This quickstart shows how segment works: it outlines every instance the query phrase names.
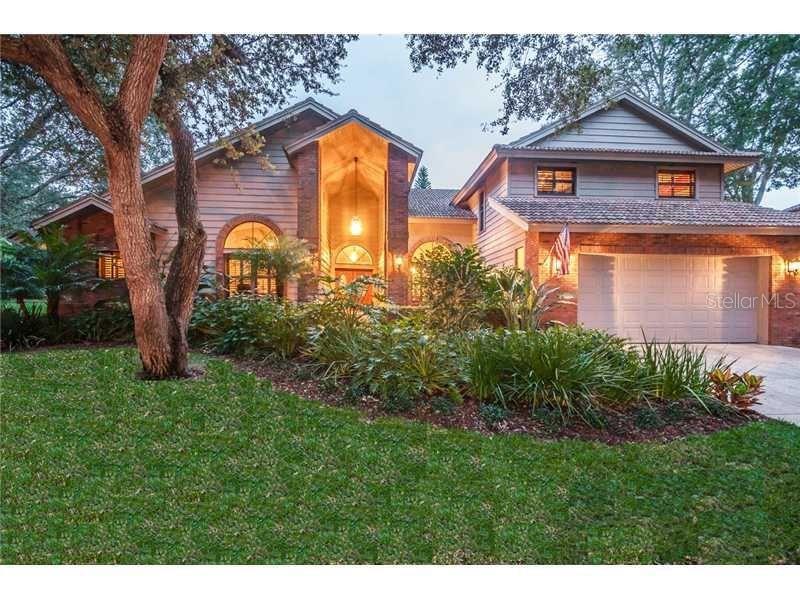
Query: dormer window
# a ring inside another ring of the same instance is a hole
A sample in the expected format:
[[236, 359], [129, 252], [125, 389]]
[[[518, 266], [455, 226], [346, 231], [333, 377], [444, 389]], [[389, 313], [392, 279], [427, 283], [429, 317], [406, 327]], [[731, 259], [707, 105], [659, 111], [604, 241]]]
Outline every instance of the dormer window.
[[537, 167], [537, 195], [544, 195], [574, 196], [576, 189], [576, 169], [569, 167]]
[[658, 198], [669, 198], [690, 199], [695, 198], [696, 184], [696, 175], [694, 171], [688, 170], [658, 170], [657, 175]]

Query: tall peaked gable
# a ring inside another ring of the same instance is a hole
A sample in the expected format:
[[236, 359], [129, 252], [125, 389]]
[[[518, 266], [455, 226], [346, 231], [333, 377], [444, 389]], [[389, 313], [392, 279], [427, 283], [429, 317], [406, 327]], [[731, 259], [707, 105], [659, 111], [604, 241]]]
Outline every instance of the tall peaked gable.
[[621, 92], [591, 106], [575, 120], [556, 122], [509, 144], [514, 147], [525, 148], [592, 150], [602, 149], [635, 151], [702, 152], [727, 152], [726, 148], [695, 130], [663, 112], [654, 106], [628, 92]]

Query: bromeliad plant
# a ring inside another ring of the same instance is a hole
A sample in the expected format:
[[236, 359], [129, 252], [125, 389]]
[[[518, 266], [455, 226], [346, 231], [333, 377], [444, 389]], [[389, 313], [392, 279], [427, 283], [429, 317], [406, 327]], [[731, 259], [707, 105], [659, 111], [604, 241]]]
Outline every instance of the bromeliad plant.
[[714, 396], [722, 403], [734, 406], [738, 409], [748, 409], [759, 402], [757, 397], [763, 393], [763, 377], [747, 372], [740, 374], [735, 373], [728, 367], [716, 367], [710, 371], [709, 376]]

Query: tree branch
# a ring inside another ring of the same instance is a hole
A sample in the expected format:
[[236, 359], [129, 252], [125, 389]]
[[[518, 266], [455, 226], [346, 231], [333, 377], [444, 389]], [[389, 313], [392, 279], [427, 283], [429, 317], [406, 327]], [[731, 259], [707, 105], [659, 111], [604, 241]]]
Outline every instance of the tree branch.
[[135, 39], [130, 59], [126, 67], [120, 87], [117, 105], [125, 120], [131, 135], [138, 137], [145, 119], [150, 110], [150, 105], [155, 89], [158, 74], [166, 52], [169, 35], [140, 35]]

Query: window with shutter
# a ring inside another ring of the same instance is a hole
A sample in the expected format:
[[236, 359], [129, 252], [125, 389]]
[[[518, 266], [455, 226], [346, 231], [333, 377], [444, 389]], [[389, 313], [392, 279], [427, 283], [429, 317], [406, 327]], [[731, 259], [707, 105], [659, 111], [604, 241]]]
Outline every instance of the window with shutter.
[[696, 187], [696, 176], [694, 171], [668, 170], [659, 170], [657, 174], [658, 198], [686, 198], [690, 199], [695, 197]]
[[125, 272], [123, 264], [118, 252], [112, 252], [110, 253], [103, 253], [98, 258], [97, 269], [99, 278], [104, 279], [112, 280], [125, 278]]
[[537, 170], [537, 194], [542, 195], [563, 195], [574, 196], [576, 193], [576, 168], [546, 167], [539, 167]]

